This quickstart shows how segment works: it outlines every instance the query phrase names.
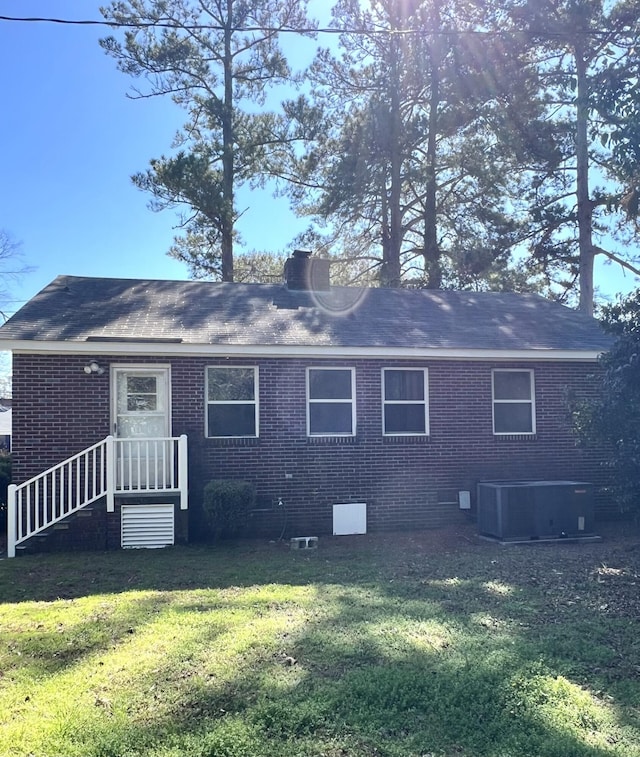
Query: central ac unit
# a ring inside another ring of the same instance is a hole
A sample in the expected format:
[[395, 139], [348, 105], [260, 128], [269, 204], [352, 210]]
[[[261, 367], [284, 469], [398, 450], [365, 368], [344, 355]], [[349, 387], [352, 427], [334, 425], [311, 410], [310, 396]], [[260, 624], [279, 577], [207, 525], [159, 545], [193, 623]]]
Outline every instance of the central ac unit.
[[594, 499], [593, 484], [574, 481], [491, 481], [478, 483], [478, 527], [481, 534], [504, 540], [526, 540], [575, 537], [592, 535], [594, 526]]

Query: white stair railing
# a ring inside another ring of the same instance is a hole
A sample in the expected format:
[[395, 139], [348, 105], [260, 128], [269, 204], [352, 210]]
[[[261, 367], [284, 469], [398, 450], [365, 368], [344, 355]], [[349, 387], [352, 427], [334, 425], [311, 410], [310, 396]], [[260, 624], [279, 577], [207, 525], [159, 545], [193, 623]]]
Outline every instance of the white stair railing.
[[115, 493], [144, 493], [155, 492], [180, 493], [180, 509], [187, 509], [187, 436], [174, 438], [150, 439], [119, 439], [109, 436], [92, 446], [19, 485], [10, 485], [8, 489], [7, 550], [8, 557], [14, 557], [17, 546], [102, 497], [106, 497], [107, 511], [113, 513]]

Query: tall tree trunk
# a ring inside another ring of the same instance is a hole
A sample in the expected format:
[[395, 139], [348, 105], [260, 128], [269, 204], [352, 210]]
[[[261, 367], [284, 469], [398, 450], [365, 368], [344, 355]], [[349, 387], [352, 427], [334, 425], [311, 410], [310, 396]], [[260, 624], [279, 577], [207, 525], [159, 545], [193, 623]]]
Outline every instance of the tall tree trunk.
[[223, 169], [222, 194], [223, 198], [221, 245], [221, 281], [232, 282], [234, 278], [233, 263], [234, 191], [234, 144], [233, 121], [233, 62], [231, 45], [233, 32], [233, 8], [234, 0], [227, 0], [226, 20], [224, 42], [224, 97], [222, 119], [223, 143], [222, 163]]
[[[436, 174], [438, 113], [440, 93], [440, 40], [434, 35], [432, 43], [428, 46], [430, 71], [429, 78], [429, 108], [426, 165], [426, 179], [424, 207], [423, 256], [428, 289], [439, 289], [442, 285], [442, 271], [437, 229], [437, 172]], [[441, 22], [438, 4], [435, 1], [433, 5], [432, 26], [435, 32], [439, 31]]]
[[576, 190], [579, 248], [579, 308], [589, 315], [593, 316], [594, 286], [593, 282], [594, 272], [594, 249], [592, 239], [593, 206], [589, 193], [589, 163], [588, 140], [589, 102], [587, 75], [587, 64], [582, 46], [579, 42], [575, 48], [577, 89], [576, 112]]
[[381, 211], [381, 225], [380, 223], [381, 232], [382, 262], [379, 271], [378, 279], [381, 287], [392, 287], [392, 272], [390, 271], [391, 249], [390, 221], [389, 214], [389, 207], [386, 182], [383, 178], [380, 183]]
[[389, 138], [390, 154], [389, 221], [389, 242], [386, 250], [383, 249], [383, 286], [398, 288], [401, 284], [401, 270], [400, 257], [402, 242], [401, 181], [402, 158], [400, 142], [401, 138], [400, 103], [400, 56], [398, 36], [394, 35], [391, 40], [390, 51], [390, 85], [389, 100], [390, 112], [389, 116], [390, 130]]

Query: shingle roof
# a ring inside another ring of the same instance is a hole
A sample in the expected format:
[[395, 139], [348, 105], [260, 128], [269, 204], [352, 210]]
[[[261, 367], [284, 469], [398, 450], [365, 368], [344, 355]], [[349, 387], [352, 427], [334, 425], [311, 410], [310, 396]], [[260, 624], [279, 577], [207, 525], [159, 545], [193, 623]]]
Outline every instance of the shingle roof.
[[333, 287], [327, 292], [290, 291], [281, 284], [240, 284], [185, 281], [140, 280], [59, 276], [24, 306], [0, 330], [0, 339], [20, 341], [172, 341], [190, 345], [223, 345], [377, 347], [435, 349], [540, 350], [606, 350], [611, 342], [594, 319], [534, 294], [376, 289]]

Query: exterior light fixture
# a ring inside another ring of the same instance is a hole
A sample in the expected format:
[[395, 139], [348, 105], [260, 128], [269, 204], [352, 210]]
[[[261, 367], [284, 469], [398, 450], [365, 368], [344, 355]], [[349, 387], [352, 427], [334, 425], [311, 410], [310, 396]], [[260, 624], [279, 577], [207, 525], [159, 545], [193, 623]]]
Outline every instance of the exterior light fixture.
[[92, 361], [87, 365], [83, 369], [86, 375], [92, 375], [90, 374], [102, 375], [104, 372], [104, 368], [99, 365], [96, 361]]

